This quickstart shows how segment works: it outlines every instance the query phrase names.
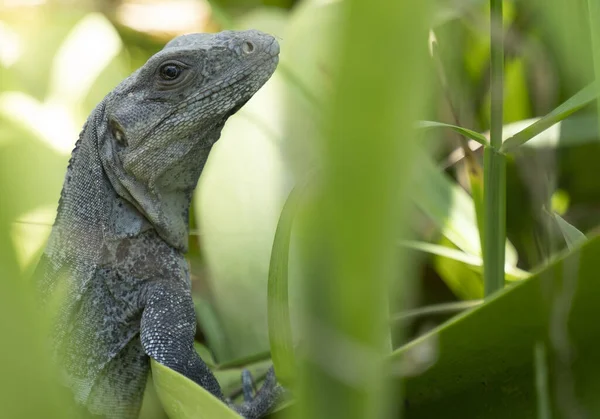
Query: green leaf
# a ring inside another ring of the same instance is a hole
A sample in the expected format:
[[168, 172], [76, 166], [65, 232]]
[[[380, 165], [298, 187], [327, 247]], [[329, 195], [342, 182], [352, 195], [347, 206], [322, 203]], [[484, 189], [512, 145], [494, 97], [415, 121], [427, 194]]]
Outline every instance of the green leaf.
[[531, 125], [525, 128], [506, 140], [502, 145], [501, 152], [510, 152], [560, 121], [563, 120], [573, 113], [587, 105], [597, 98], [598, 92], [597, 83], [595, 82], [588, 85], [548, 114], [541, 118]]
[[567, 245], [570, 250], [574, 248], [587, 240], [586, 236], [582, 232], [562, 218], [559, 214], [555, 213], [553, 215], [555, 220], [565, 239]]
[[246, 366], [250, 364], [259, 363], [263, 361], [270, 360], [270, 351], [264, 351], [232, 360], [229, 360], [223, 363], [216, 365], [216, 369], [221, 370], [226, 369], [237, 368]]
[[218, 360], [222, 360], [218, 357], [228, 352], [227, 347], [229, 343], [223, 329], [223, 326], [211, 301], [201, 296], [196, 295], [194, 298], [194, 303], [197, 322], [206, 338], [209, 347], [211, 348]]
[[243, 370], [246, 369], [251, 373], [256, 389], [260, 389], [262, 381], [263, 381], [271, 365], [271, 360], [266, 360], [249, 364], [236, 368], [231, 368], [213, 371], [221, 386], [224, 395], [233, 401], [242, 394], [242, 388], [241, 375]]
[[293, 379], [295, 367], [293, 341], [289, 309], [288, 293], [289, 253], [291, 236], [294, 217], [296, 213], [299, 198], [306, 184], [296, 187], [292, 190], [285, 203], [277, 225], [270, 261], [268, 285], [268, 321], [271, 355], [278, 380], [284, 383], [290, 383]]
[[[391, 358], [391, 370], [406, 376], [406, 418], [504, 418], [527, 419], [536, 417], [536, 378], [534, 350], [540, 341], [547, 345], [548, 375], [554, 379], [569, 374], [572, 389], [577, 389], [576, 397], [571, 401], [578, 407], [585, 408], [590, 417], [600, 416], [600, 406], [597, 395], [600, 390], [600, 363], [596, 362], [598, 345], [600, 341], [600, 326], [592, 313], [598, 313], [597, 297], [600, 293], [600, 283], [597, 279], [599, 266], [600, 238], [595, 238], [528, 279], [497, 293], [479, 307], [460, 315], [394, 352]], [[550, 389], [553, 401], [562, 398], [561, 387], [552, 385]], [[577, 354], [576, 358], [564, 357], [564, 353]]]
[[[412, 241], [400, 241], [399, 245], [431, 254], [456, 261], [468, 265], [478, 272], [481, 272], [483, 262], [481, 257], [473, 255], [442, 245], [434, 244], [426, 242]], [[515, 267], [507, 265], [505, 269], [507, 280], [514, 280], [525, 279], [531, 275], [527, 272]]]
[[[418, 176], [415, 176], [415, 189], [422, 192], [414, 195], [415, 203], [440, 229], [442, 234], [463, 251], [471, 255], [482, 256], [481, 247], [477, 221], [473, 201], [466, 191], [459, 186], [437, 167], [430, 156], [422, 155], [420, 162]], [[507, 240], [506, 245], [506, 264], [516, 267], [517, 259], [516, 250]]]
[[152, 359], [151, 362], [152, 374], [156, 391], [163, 407], [170, 419], [240, 419], [239, 415], [210, 393], [186, 377], [166, 367]]
[[448, 128], [483, 145], [487, 145], [488, 141], [486, 137], [479, 133], [469, 129], [454, 125], [440, 122], [430, 121], [418, 121], [417, 126], [424, 129], [427, 128]]

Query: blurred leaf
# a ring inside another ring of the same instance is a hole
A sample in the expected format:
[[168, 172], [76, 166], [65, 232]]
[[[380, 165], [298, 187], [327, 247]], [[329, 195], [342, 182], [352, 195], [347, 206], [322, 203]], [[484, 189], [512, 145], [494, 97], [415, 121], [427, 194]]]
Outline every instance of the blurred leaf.
[[[74, 146], [84, 120], [91, 109], [82, 109], [83, 101], [99, 75], [121, 50], [122, 44], [116, 31], [110, 22], [102, 15], [93, 13], [85, 16], [74, 26], [63, 41], [54, 59], [50, 74], [49, 92], [43, 101], [21, 91], [8, 91], [0, 94], [0, 115], [20, 124], [28, 129], [48, 145], [62, 154], [69, 154]], [[96, 45], [95, 49], [89, 46]]]
[[505, 66], [504, 94], [503, 115], [504, 122], [521, 120], [531, 115], [529, 91], [529, 87], [527, 83], [525, 59], [521, 56], [516, 58], [507, 60]]
[[240, 418], [241, 417], [210, 393], [186, 377], [166, 367], [152, 359], [151, 362], [152, 372], [155, 388], [162, 405], [170, 419], [213, 419], [217, 418], [228, 419]]
[[81, 103], [93, 84], [100, 74], [117, 55], [123, 46], [118, 33], [108, 19], [100, 13], [90, 13], [78, 22], [72, 29], [67, 37], [61, 45], [54, 58], [54, 62], [50, 72], [50, 90], [48, 100], [55, 100], [73, 106]]
[[409, 310], [393, 315], [392, 322], [405, 322], [414, 320], [421, 317], [439, 315], [443, 315], [454, 314], [483, 304], [484, 300], [482, 299], [473, 300], [463, 301], [444, 303], [421, 307], [415, 309]]
[[260, 363], [264, 361], [270, 360], [270, 354], [269, 350], [264, 352], [256, 353], [251, 355], [239, 358], [232, 360], [216, 365], [216, 370], [222, 370], [243, 367], [253, 364]]
[[[482, 263], [477, 272], [472, 266], [456, 259], [443, 256], [435, 255], [432, 259], [433, 268], [456, 297], [463, 300], [470, 300], [483, 298], [484, 294], [484, 289], [482, 271]], [[442, 237], [440, 241], [446, 245], [440, 247], [452, 246], [446, 238]]]
[[215, 367], [216, 363], [210, 350], [204, 345], [198, 342], [194, 342], [194, 346], [195, 350], [202, 359], [211, 369]]
[[466, 128], [460, 127], [455, 125], [438, 122], [432, 121], [419, 121], [417, 125], [420, 128], [448, 128], [454, 130], [454, 131], [483, 145], [487, 145], [488, 141], [486, 137], [481, 134]]
[[553, 216], [564, 238], [569, 249], [571, 250], [583, 243], [587, 240], [586, 236], [574, 226], [570, 224], [565, 220], [558, 214], [554, 212]]
[[194, 304], [197, 321], [202, 331], [206, 337], [207, 342], [214, 352], [215, 354], [219, 355], [227, 352], [228, 341], [218, 316], [212, 304], [206, 299], [199, 296], [194, 296]]
[[597, 98], [598, 90], [595, 81], [584, 88], [545, 116], [538, 120], [534, 123], [504, 141], [500, 151], [507, 152], [512, 151], [519, 146], [525, 143], [558, 122], [563, 120], [576, 111], [584, 107]]
[[[418, 207], [441, 229], [441, 233], [459, 248], [470, 255], [481, 256], [481, 247], [477, 221], [472, 198], [458, 185], [437, 167], [429, 156], [424, 156], [419, 166], [418, 174], [415, 178], [415, 188], [422, 192], [413, 196]], [[510, 266], [516, 266], [518, 257], [513, 246], [507, 240], [506, 249], [506, 263]]]
[[[402, 241], [398, 244], [405, 247], [435, 255], [467, 265], [475, 271], [481, 273], [483, 262], [481, 257], [465, 253], [461, 251], [444, 245], [434, 244], [426, 242], [410, 241]], [[506, 265], [506, 270], [507, 280], [515, 280], [524, 279], [530, 276], [529, 273], [513, 266]]]
[[291, 383], [295, 374], [295, 361], [288, 296], [289, 253], [291, 236], [294, 218], [296, 213], [299, 198], [303, 190], [303, 186], [297, 186], [292, 190], [285, 203], [278, 222], [271, 255], [268, 286], [268, 320], [271, 355], [278, 380], [285, 384]]
[[[589, 314], [598, 312], [597, 296], [600, 292], [600, 282], [596, 280], [599, 268], [600, 238], [595, 238], [526, 280], [495, 295], [479, 307], [457, 317], [394, 352], [391, 367], [396, 373], [412, 375], [406, 378], [406, 418], [517, 418], [529, 419], [536, 416], [536, 404], [534, 361], [534, 348], [538, 342], [547, 342], [550, 376], [574, 381], [558, 383], [552, 387], [553, 409], [561, 399], [570, 405], [569, 409], [586, 410], [593, 417], [600, 415], [600, 404], [597, 395], [600, 390], [600, 363], [596, 362], [598, 345], [600, 341], [600, 325]], [[569, 357], [569, 353], [577, 353], [577, 358]], [[573, 417], [561, 414], [556, 417]]]
[[17, 221], [12, 224], [11, 234], [20, 267], [26, 272], [32, 272], [41, 254], [52, 227], [52, 222], [56, 213], [56, 207], [53, 205], [46, 207], [41, 207], [36, 210], [21, 216]]

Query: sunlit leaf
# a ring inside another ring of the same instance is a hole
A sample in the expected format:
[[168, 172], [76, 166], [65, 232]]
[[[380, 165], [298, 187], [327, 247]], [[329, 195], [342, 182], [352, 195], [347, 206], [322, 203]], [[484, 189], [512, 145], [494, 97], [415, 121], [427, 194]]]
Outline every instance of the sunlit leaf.
[[99, 13], [90, 13], [78, 22], [72, 29], [60, 47], [54, 58], [53, 66], [50, 70], [50, 89], [48, 97], [50, 101], [56, 100], [65, 104], [72, 105], [81, 103], [94, 82], [107, 65], [115, 58], [122, 48], [122, 42], [115, 28], [105, 16]]
[[162, 405], [170, 419], [212, 419], [216, 418], [231, 419], [239, 418], [241, 417], [213, 395], [186, 377], [172, 370], [151, 359], [152, 372], [155, 388]]
[[21, 216], [20, 219], [13, 223], [11, 234], [20, 266], [23, 270], [28, 266], [37, 261], [37, 257], [41, 251], [50, 233], [56, 210], [55, 206], [50, 206], [39, 208], [35, 211]]
[[[483, 264], [481, 257], [466, 253], [446, 246], [424, 242], [412, 241], [400, 241], [399, 245], [409, 248], [456, 261], [472, 267], [475, 271], [480, 272]], [[508, 264], [506, 264], [505, 269], [507, 276], [506, 280], [512, 280], [525, 279], [531, 275], [527, 272], [522, 270]]]

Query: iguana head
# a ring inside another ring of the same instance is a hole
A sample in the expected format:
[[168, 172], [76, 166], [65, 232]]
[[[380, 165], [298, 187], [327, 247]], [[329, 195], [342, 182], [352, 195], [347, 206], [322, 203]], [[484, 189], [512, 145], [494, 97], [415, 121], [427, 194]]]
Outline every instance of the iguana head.
[[227, 119], [244, 105], [271, 76], [278, 63], [279, 45], [273, 37], [255, 30], [238, 32], [228, 31], [215, 34], [191, 34], [175, 38], [138, 70], [118, 86], [104, 101], [104, 128], [99, 131], [99, 151], [105, 171], [118, 194], [133, 204], [154, 226], [162, 237], [174, 247], [187, 249], [188, 212], [191, 197], [212, 145], [216, 142]]

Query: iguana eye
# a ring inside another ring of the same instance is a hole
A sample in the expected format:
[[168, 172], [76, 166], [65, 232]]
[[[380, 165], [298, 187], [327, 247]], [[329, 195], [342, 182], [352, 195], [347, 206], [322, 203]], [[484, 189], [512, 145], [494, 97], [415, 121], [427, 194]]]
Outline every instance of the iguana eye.
[[168, 63], [160, 67], [159, 74], [162, 79], [168, 81], [175, 80], [183, 72], [183, 68], [177, 65], [172, 63]]

